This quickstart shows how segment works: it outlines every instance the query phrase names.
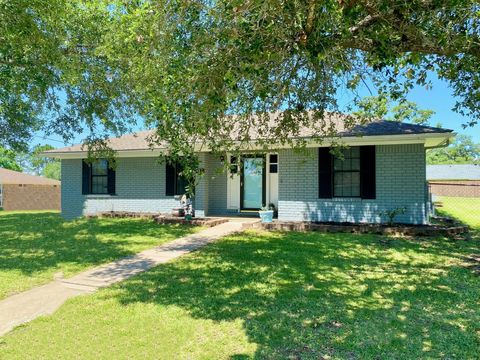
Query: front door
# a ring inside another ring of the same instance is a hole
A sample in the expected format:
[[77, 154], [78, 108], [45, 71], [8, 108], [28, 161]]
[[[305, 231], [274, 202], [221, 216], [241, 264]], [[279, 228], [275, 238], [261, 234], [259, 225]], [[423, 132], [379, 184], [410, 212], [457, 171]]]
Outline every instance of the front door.
[[266, 176], [265, 157], [256, 155], [246, 155], [242, 157], [241, 186], [241, 210], [259, 210], [265, 203], [265, 184]]

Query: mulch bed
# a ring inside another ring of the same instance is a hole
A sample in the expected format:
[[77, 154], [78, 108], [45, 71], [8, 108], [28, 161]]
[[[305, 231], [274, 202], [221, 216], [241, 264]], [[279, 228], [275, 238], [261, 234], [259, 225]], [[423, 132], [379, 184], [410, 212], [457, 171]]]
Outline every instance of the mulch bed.
[[226, 222], [228, 221], [228, 219], [222, 218], [205, 218], [195, 217], [188, 221], [183, 217], [175, 217], [168, 214], [159, 214], [135, 212], [106, 212], [98, 214], [98, 217], [119, 218], [138, 218], [151, 219], [155, 222], [161, 224], [180, 224], [198, 226], [212, 227]]
[[396, 224], [391, 226], [383, 224], [364, 224], [342, 223], [321, 223], [275, 221], [271, 223], [258, 223], [254, 224], [255, 227], [267, 230], [290, 231], [312, 231], [327, 232], [366, 233], [386, 235], [411, 236], [445, 236], [450, 237], [465, 233], [469, 230], [468, 226], [458, 224], [444, 225], [418, 225]]

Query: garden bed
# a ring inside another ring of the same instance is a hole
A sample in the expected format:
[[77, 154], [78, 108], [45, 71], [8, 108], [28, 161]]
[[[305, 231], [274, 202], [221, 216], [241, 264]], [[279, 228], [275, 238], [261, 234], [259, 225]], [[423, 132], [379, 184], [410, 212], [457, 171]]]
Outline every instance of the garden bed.
[[212, 227], [229, 221], [225, 218], [198, 218], [196, 217], [186, 221], [184, 217], [176, 217], [165, 215], [159, 215], [154, 218], [154, 221], [161, 224], [182, 224], [200, 226], [208, 227]]
[[332, 223], [297, 222], [281, 221], [275, 221], [271, 223], [256, 223], [252, 226], [266, 230], [291, 231], [310, 231], [329, 232], [333, 233], [337, 232], [354, 233], [366, 233], [386, 235], [411, 236], [453, 236], [468, 232], [469, 227], [459, 224], [437, 225], [419, 225], [397, 224], [393, 225], [377, 224]]
[[105, 212], [98, 215], [99, 217], [118, 218], [142, 218], [151, 219], [155, 222], [161, 224], [180, 224], [198, 226], [212, 227], [226, 222], [229, 220], [225, 218], [211, 218], [195, 217], [190, 220], [187, 220], [183, 217], [176, 217], [169, 214], [148, 213], [134, 212]]

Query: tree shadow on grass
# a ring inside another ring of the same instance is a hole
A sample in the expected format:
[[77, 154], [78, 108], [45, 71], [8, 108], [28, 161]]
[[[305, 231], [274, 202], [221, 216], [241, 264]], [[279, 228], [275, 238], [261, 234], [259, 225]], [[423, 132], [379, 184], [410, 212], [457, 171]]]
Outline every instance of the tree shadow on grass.
[[[478, 242], [455, 243], [442, 240], [421, 241], [394, 239], [387, 246], [380, 243], [378, 237], [365, 235], [302, 233], [274, 233], [270, 234], [240, 234], [211, 245], [199, 252], [172, 263], [162, 265], [119, 285], [113, 293], [117, 300], [124, 305], [141, 302], [163, 305], [175, 305], [185, 309], [195, 318], [223, 321], [243, 320], [246, 333], [250, 341], [258, 344], [256, 358], [316, 359], [329, 356], [335, 358], [366, 358], [473, 357], [479, 344], [475, 330], [480, 317], [476, 302], [480, 294], [478, 279], [467, 269], [451, 261], [478, 248]], [[247, 354], [232, 354], [233, 359], [245, 358]], [[112, 297], [111, 291], [104, 296]]]
[[63, 220], [57, 212], [24, 212], [22, 213], [1, 213], [0, 218], [0, 271], [6, 271], [17, 270], [26, 275], [30, 275], [50, 269], [61, 268], [65, 266], [75, 268], [82, 268], [103, 263], [133, 254], [145, 248], [188, 234], [192, 230], [183, 226], [167, 226], [156, 224], [150, 221], [135, 219], [81, 219], [70, 221]]

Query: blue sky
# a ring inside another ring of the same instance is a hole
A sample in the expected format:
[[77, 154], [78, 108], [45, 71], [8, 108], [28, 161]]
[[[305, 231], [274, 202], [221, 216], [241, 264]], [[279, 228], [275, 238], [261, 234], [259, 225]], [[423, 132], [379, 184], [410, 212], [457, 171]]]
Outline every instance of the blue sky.
[[[448, 86], [448, 84], [432, 76], [432, 89], [428, 90], [422, 87], [418, 87], [412, 90], [408, 97], [408, 99], [417, 103], [421, 109], [435, 110], [435, 114], [431, 120], [432, 127], [440, 122], [443, 127], [451, 129], [460, 134], [466, 134], [472, 136], [475, 142], [480, 142], [480, 125], [463, 129], [462, 124], [466, 123], [468, 119], [452, 111], [456, 101], [452, 94], [452, 90]], [[71, 144], [65, 144], [61, 138], [57, 136], [51, 136], [47, 139], [43, 138], [43, 133], [37, 133], [33, 140], [32, 145], [41, 144], [49, 144], [55, 147], [63, 147]], [[341, 106], [351, 101], [351, 97], [347, 94], [339, 95], [339, 102]], [[76, 136], [72, 143], [81, 143], [85, 134]], [[365, 97], [370, 95], [365, 89], [362, 93]], [[142, 130], [142, 124], [137, 125], [138, 130]]]

